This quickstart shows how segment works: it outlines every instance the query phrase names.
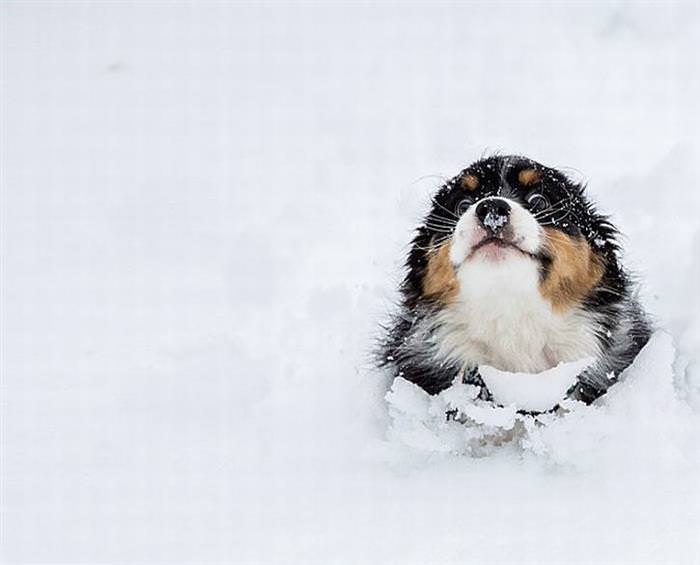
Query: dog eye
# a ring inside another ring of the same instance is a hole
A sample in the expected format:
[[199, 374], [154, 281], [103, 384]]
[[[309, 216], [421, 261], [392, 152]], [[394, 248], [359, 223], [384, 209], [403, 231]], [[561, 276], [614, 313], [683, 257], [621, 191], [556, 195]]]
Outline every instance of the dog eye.
[[470, 206], [474, 203], [473, 199], [468, 198], [464, 198], [466, 199], [461, 200], [457, 206], [457, 214], [460, 215], [464, 214]]
[[550, 205], [549, 200], [543, 195], [539, 193], [533, 193], [527, 198], [527, 202], [530, 208], [534, 212], [541, 212], [547, 209]]

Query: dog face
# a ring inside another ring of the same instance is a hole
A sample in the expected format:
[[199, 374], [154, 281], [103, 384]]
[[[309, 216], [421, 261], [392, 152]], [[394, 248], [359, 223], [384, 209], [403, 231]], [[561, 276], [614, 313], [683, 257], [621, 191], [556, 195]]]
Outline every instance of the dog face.
[[597, 214], [584, 195], [583, 189], [558, 171], [525, 158], [496, 156], [476, 162], [450, 181], [436, 194], [431, 211], [417, 239], [425, 253], [420, 293], [423, 297], [448, 304], [466, 296], [482, 297], [536, 289], [539, 296], [548, 302], [554, 311], [564, 312], [582, 305], [602, 281], [607, 268], [615, 265], [614, 229], [605, 218]]

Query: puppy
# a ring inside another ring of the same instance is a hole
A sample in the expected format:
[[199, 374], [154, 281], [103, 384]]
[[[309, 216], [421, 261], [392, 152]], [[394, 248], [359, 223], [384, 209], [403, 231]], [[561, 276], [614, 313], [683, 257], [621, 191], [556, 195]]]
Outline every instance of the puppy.
[[649, 339], [650, 325], [635, 296], [634, 285], [620, 263], [617, 228], [586, 197], [583, 186], [572, 181], [561, 172], [520, 156], [493, 156], [475, 162], [440, 188], [433, 198], [431, 209], [414, 237], [406, 263], [407, 274], [400, 287], [401, 302], [381, 344], [380, 363], [433, 395], [450, 386], [456, 377], [481, 387], [481, 399], [491, 398], [477, 371], [481, 363], [512, 372], [539, 372], [563, 363], [593, 356], [596, 361], [569, 391], [569, 397], [589, 403], [608, 390]]

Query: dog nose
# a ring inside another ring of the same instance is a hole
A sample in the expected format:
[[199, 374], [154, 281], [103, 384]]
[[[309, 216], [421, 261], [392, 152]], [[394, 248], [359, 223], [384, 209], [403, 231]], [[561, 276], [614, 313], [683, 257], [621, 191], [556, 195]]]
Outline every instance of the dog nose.
[[481, 201], [477, 206], [475, 210], [475, 214], [483, 226], [489, 231], [494, 234], [498, 233], [508, 222], [511, 209], [509, 204], [505, 200], [498, 198], [490, 198]]

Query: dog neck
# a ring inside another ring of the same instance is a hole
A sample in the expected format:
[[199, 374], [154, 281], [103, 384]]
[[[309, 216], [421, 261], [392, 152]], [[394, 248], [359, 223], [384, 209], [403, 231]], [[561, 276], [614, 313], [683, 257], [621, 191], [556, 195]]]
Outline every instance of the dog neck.
[[460, 282], [458, 296], [437, 314], [433, 330], [436, 357], [454, 362], [466, 369], [481, 364], [487, 364], [504, 371], [540, 372], [561, 363], [599, 354], [599, 344], [596, 334], [597, 325], [594, 316], [577, 307], [564, 312], [555, 312], [550, 302], [541, 295], [539, 284], [539, 270], [536, 262], [524, 256], [515, 256], [504, 262], [471, 261], [459, 267], [457, 274]]

